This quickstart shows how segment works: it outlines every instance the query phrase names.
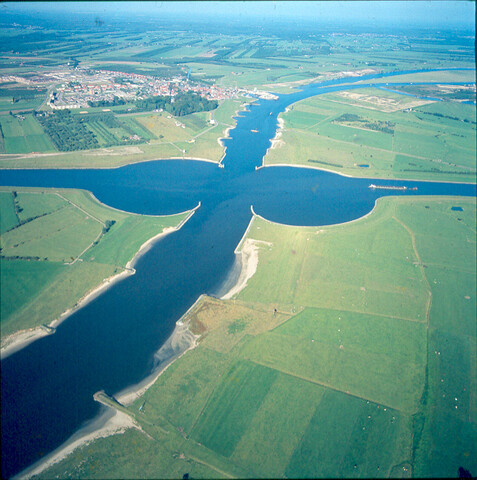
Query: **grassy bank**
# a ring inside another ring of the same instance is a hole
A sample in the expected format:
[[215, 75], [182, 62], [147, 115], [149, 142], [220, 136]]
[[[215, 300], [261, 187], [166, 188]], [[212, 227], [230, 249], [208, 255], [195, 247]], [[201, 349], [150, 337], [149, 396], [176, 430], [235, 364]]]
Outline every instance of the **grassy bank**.
[[126, 265], [135, 255], [143, 243], [162, 232], [166, 227], [175, 227], [186, 217], [187, 213], [162, 217], [135, 215], [115, 210], [99, 203], [88, 192], [76, 190], [19, 188], [14, 191], [2, 186], [0, 197], [2, 215], [1, 220], [1, 315], [2, 347], [4, 338], [12, 333], [50, 323], [68, 309], [73, 308], [85, 294], [101, 284], [103, 280], [124, 271]]
[[452, 101], [435, 102], [404, 95], [380, 88], [364, 88], [327, 94], [301, 101], [290, 107], [289, 111], [280, 115], [284, 122], [284, 128], [278, 141], [265, 157], [264, 164], [292, 164], [309, 166], [360, 177], [408, 179], [442, 181], [475, 182], [475, 106]]
[[[0, 143], [0, 153], [5, 153], [0, 158], [0, 168], [111, 168], [147, 160], [174, 158], [194, 158], [210, 160], [219, 163], [225, 151], [219, 141], [226, 129], [234, 124], [233, 115], [242, 108], [246, 100], [223, 100], [216, 110], [209, 112], [200, 112], [180, 117], [175, 117], [165, 112], [154, 112], [134, 114], [110, 115], [111, 126], [99, 120], [87, 122], [88, 115], [94, 114], [94, 108], [84, 110], [90, 114], [82, 114], [87, 125], [95, 130], [101, 148], [63, 152], [57, 151], [37, 120], [31, 115], [26, 115], [25, 120], [21, 120], [15, 116], [7, 115], [0, 116], [0, 123], [3, 133]], [[125, 128], [142, 138], [137, 144], [101, 147], [113, 135], [117, 138], [125, 135]], [[80, 114], [76, 112], [73, 117]]]
[[286, 227], [255, 218], [247, 237], [261, 241], [258, 270], [235, 300], [222, 301], [205, 297], [189, 315], [190, 328], [202, 337], [199, 346], [173, 363], [144, 395], [127, 408], [146, 434], [136, 430], [102, 439], [80, 449], [39, 476], [47, 479], [54, 476], [82, 478], [126, 477], [213, 477], [365, 477], [456, 476], [459, 465], [473, 472], [477, 469], [475, 407], [475, 204], [474, 198], [388, 197], [380, 200], [370, 216], [348, 224], [316, 228]]

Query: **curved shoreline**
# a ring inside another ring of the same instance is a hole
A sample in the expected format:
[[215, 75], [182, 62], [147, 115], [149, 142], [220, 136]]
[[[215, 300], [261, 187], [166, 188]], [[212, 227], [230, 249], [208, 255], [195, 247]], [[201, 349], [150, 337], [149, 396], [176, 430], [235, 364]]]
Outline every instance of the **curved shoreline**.
[[33, 342], [47, 335], [54, 334], [56, 328], [71, 315], [92, 301], [104, 291], [111, 287], [116, 283], [131, 275], [135, 274], [134, 266], [139, 258], [150, 249], [153, 244], [161, 238], [180, 229], [191, 217], [200, 206], [200, 202], [176, 227], [165, 227], [162, 232], [152, 237], [142, 244], [132, 259], [128, 261], [123, 271], [115, 275], [105, 278], [100, 285], [98, 285], [85, 294], [77, 303], [74, 307], [68, 309], [50, 323], [47, 327], [52, 328], [51, 332], [47, 332], [42, 327], [38, 327], [13, 333], [5, 338], [6, 345], [1, 348], [0, 355], [1, 360], [2, 360], [24, 348]]
[[[112, 166], [56, 166], [34, 167], [0, 167], [0, 170], [77, 170], [114, 170], [141, 163], [172, 160], [182, 160], [204, 162], [218, 164], [219, 162], [214, 160], [197, 157], [187, 157], [183, 156], [177, 157], [169, 157], [160, 158], [142, 159], [135, 161], [125, 163], [120, 165]], [[3, 158], [6, 160], [12, 160], [25, 158], [27, 157], [19, 157], [15, 156], [13, 157]], [[7, 154], [0, 154], [0, 164], [1, 166], [2, 155], [9, 155]], [[14, 156], [19, 154], [10, 154]]]
[[[380, 197], [375, 200], [373, 208], [369, 212], [362, 216], [355, 219], [344, 222], [326, 225], [293, 225], [276, 222], [269, 220], [262, 216], [258, 214], [253, 210], [253, 206], [251, 207], [253, 215], [268, 223], [275, 225], [286, 227], [297, 228], [322, 228], [338, 226], [344, 225], [359, 221], [364, 219], [370, 215], [375, 211], [378, 201], [384, 198], [393, 197], [392, 195], [384, 197]], [[423, 196], [418, 197], [423, 199]]]
[[80, 447], [87, 445], [97, 439], [107, 437], [111, 435], [123, 433], [130, 428], [141, 429], [131, 417], [120, 411], [111, 409], [106, 409], [97, 418], [74, 434], [67, 442], [52, 452], [44, 458], [38, 461], [13, 477], [13, 479], [28, 479], [39, 474], [48, 468], [61, 461]]
[[[48, 468], [64, 459], [77, 449], [84, 446], [97, 439], [123, 433], [130, 428], [142, 429], [130, 415], [105, 404], [96, 398], [96, 393], [94, 399], [103, 405], [103, 410], [85, 426], [81, 428], [49, 455], [20, 472], [13, 479], [27, 479], [39, 474]], [[201, 295], [180, 319], [176, 323], [173, 333], [154, 355], [157, 364], [151, 374], [141, 381], [118, 392], [114, 397], [119, 403], [126, 406], [132, 404], [136, 399], [141, 397], [171, 365], [189, 351], [197, 347], [200, 336], [193, 334], [189, 328], [188, 316], [204, 295]]]

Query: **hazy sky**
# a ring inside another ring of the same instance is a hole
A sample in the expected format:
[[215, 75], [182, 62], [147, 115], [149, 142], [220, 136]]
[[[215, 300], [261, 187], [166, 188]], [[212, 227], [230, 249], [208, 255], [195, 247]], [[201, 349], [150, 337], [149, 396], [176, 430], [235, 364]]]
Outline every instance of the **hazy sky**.
[[398, 25], [402, 23], [422, 23], [430, 26], [450, 24], [470, 26], [474, 25], [475, 11], [475, 3], [471, 0], [442, 1], [438, 0], [424, 1], [349, 1], [298, 1], [292, 2], [280, 1], [201, 1], [183, 2], [179, 1], [117, 2], [20, 2], [4, 3], [3, 6], [12, 10], [50, 10], [106, 14], [122, 11], [150, 15], [178, 14], [183, 18], [210, 15], [214, 16], [232, 15], [238, 18], [242, 17], [305, 19], [354, 21], [374, 24], [382, 22]]

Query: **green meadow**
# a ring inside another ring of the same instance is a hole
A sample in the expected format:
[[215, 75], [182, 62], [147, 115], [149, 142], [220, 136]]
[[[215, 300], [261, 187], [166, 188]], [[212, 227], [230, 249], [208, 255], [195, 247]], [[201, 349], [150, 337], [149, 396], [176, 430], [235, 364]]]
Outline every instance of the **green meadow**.
[[[97, 136], [98, 149], [64, 152], [57, 152], [52, 142], [46, 134], [42, 133], [41, 138], [51, 146], [50, 150], [41, 150], [33, 140], [41, 135], [22, 136], [21, 124], [14, 117], [7, 115], [0, 118], [3, 128], [4, 144], [7, 148], [6, 153], [16, 154], [2, 158], [2, 168], [56, 168], [115, 167], [148, 160], [175, 158], [197, 158], [211, 160], [218, 163], [224, 154], [224, 149], [218, 140], [224, 136], [225, 129], [234, 125], [236, 112], [242, 109], [247, 99], [221, 101], [217, 109], [210, 112], [199, 112], [180, 117], [176, 117], [164, 112], [157, 112], [115, 115], [113, 127], [98, 119], [92, 118], [88, 121], [88, 114], [83, 114], [87, 128]], [[132, 131], [143, 139], [139, 144], [114, 146], [110, 145]], [[32, 115], [26, 115], [39, 128], [43, 128]], [[12, 142], [19, 142], [16, 150], [12, 150]], [[55, 152], [44, 156], [41, 152]], [[39, 153], [25, 155], [33, 151]]]
[[175, 226], [185, 218], [187, 213], [171, 216], [157, 217], [127, 214], [98, 203], [88, 192], [76, 190], [46, 190], [21, 188], [13, 190], [3, 187], [0, 192], [1, 218], [1, 318], [2, 340], [11, 333], [51, 322], [68, 309], [73, 307], [90, 291], [102, 283], [104, 279], [123, 271], [143, 243], [167, 227]]
[[442, 181], [475, 182], [475, 163], [475, 106], [451, 101], [433, 102], [402, 95], [379, 88], [366, 88], [328, 94], [304, 100], [292, 105], [287, 112], [280, 115], [284, 122], [284, 129], [276, 146], [270, 149], [264, 159], [264, 164], [290, 164], [305, 165], [355, 176]]
[[475, 397], [476, 390], [475, 281], [475, 199], [456, 197], [388, 197], [380, 199], [370, 215], [351, 223], [317, 228], [283, 226], [255, 217], [246, 238], [260, 241], [258, 269], [243, 291], [227, 302], [205, 296], [185, 318], [200, 339], [198, 346], [173, 363], [128, 410], [143, 431], [131, 430], [80, 447], [64, 460], [40, 474], [40, 478], [62, 477], [95, 478], [124, 475], [136, 478], [178, 477], [243, 478], [363, 478], [457, 476], [460, 465], [472, 472], [477, 469]]
[[0, 115], [0, 145], [1, 153], [14, 154], [19, 154], [33, 152], [56, 152], [55, 147], [51, 140], [45, 133], [42, 127], [38, 122], [33, 115], [29, 114], [15, 116], [13, 115]]

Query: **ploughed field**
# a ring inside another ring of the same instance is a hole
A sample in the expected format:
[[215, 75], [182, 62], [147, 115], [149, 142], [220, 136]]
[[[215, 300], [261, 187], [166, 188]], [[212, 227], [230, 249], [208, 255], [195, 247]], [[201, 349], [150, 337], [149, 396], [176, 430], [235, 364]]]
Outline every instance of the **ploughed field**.
[[247, 237], [258, 245], [258, 268], [244, 289], [230, 301], [204, 297], [188, 316], [192, 330], [200, 336], [199, 346], [173, 363], [144, 395], [127, 408], [141, 428], [94, 441], [44, 472], [39, 476], [110, 477], [179, 477], [187, 472], [192, 477], [318, 477], [457, 476], [459, 466], [476, 471], [475, 364], [475, 213], [475, 199], [458, 197], [389, 197], [380, 199], [372, 213], [352, 223], [323, 227], [294, 227], [277, 225], [255, 216]]

